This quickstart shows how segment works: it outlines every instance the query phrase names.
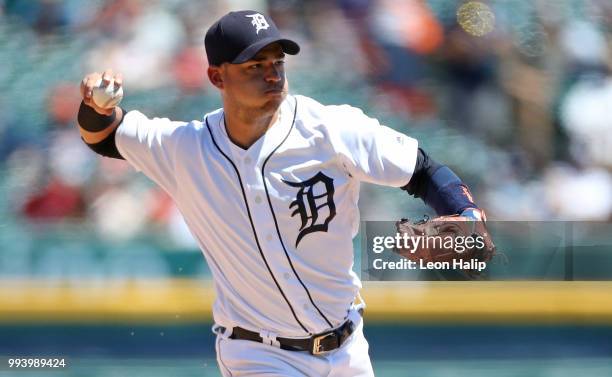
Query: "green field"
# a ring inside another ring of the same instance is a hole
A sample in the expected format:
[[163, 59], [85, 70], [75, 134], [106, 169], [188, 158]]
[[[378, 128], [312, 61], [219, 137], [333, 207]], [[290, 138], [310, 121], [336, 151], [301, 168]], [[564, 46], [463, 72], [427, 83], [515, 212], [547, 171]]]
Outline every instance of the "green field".
[[[383, 324], [372, 323], [366, 326], [365, 332], [370, 344], [370, 353], [377, 376], [388, 377], [400, 376], [437, 377], [516, 377], [608, 377], [612, 375], [612, 327], [606, 326], [513, 325]], [[71, 377], [163, 377], [219, 376], [214, 356], [213, 336], [208, 322], [195, 325], [184, 325], [110, 326], [26, 325], [0, 326], [0, 358], [3, 364], [0, 368], [0, 377], [52, 376]], [[65, 357], [67, 368], [60, 370], [10, 370], [5, 363], [8, 356], [37, 357]]]
[[[578, 376], [599, 377], [609, 377], [612, 373], [612, 359], [540, 359], [536, 360], [524, 359], [473, 361], [449, 360], [421, 361], [381, 361], [374, 364], [375, 372], [378, 377], [402, 377], [406, 376], [435, 377], [467, 376], [474, 377], [574, 377]], [[158, 359], [152, 360], [146, 359], [130, 360], [108, 359], [84, 359], [74, 361], [73, 365], [65, 370], [59, 371], [34, 371], [0, 372], [1, 377], [37, 377], [46, 375], [68, 377], [155, 377], [159, 376], [188, 377], [197, 377], [220, 376], [214, 359]]]

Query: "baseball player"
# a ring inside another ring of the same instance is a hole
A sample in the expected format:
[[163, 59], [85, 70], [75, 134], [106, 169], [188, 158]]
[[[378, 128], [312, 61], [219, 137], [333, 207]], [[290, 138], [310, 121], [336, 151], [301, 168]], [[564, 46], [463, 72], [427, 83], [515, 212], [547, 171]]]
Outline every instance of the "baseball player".
[[185, 122], [149, 117], [137, 111], [127, 111], [119, 107], [104, 109], [92, 102], [92, 90], [98, 78], [121, 85], [122, 77], [110, 71], [88, 74], [81, 83], [83, 100], [77, 117], [82, 138], [97, 154], [125, 160], [152, 179], [172, 197], [200, 247], [212, 273], [216, 295], [213, 311], [218, 365], [223, 376], [373, 376], [373, 372], [362, 330], [364, 305], [359, 296], [361, 284], [353, 269], [352, 238], [357, 234], [359, 221], [358, 202], [360, 181], [398, 187], [423, 200], [439, 214], [460, 214], [478, 220], [482, 218], [465, 185], [449, 168], [433, 161], [418, 145], [416, 140], [382, 125], [352, 106], [325, 106], [308, 97], [290, 94], [284, 68], [285, 56], [298, 54], [300, 48], [294, 41], [283, 38], [270, 17], [256, 11], [228, 12], [210, 27], [205, 36], [209, 80], [220, 92], [224, 108], [207, 113], [201, 120]]

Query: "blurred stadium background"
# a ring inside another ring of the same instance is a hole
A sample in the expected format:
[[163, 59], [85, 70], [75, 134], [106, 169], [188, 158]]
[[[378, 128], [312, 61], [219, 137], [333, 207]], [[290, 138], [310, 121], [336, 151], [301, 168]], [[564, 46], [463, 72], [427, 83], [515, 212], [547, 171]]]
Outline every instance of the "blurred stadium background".
[[[0, 0], [0, 356], [64, 356], [72, 367], [55, 374], [65, 376], [218, 376], [210, 330], [211, 280], [202, 257], [168, 197], [123, 162], [98, 158], [82, 144], [75, 128], [79, 81], [85, 73], [110, 67], [125, 74], [125, 108], [182, 120], [198, 119], [221, 103], [205, 77], [204, 32], [214, 19], [234, 8], [266, 9], [280, 26], [303, 46], [300, 55], [288, 59], [288, 75], [293, 92], [310, 95], [326, 104], [347, 103], [416, 138], [437, 160], [446, 162], [470, 184], [478, 201], [492, 219], [520, 221], [609, 221], [612, 211], [612, 3], [607, 0], [498, 0], [462, 7], [466, 3], [449, 0], [95, 0]], [[521, 276], [507, 276], [505, 282], [365, 282], [366, 330], [377, 376], [480, 376], [563, 377], [612, 375], [612, 295], [610, 249], [605, 247], [596, 258], [584, 258], [580, 278], [554, 282], [522, 281]], [[363, 220], [391, 220], [401, 217], [420, 217], [428, 209], [399, 191], [363, 185], [361, 204]], [[42, 371], [11, 372], [2, 364], [0, 376], [40, 376]]]

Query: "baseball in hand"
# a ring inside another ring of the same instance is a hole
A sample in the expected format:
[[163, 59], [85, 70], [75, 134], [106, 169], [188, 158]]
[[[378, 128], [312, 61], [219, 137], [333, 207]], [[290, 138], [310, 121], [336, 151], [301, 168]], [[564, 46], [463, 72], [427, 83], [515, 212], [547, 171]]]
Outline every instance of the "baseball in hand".
[[118, 105], [121, 101], [123, 97], [123, 88], [121, 87], [116, 88], [115, 86], [114, 79], [111, 79], [107, 86], [103, 86], [103, 82], [100, 78], [93, 89], [92, 97], [93, 101], [97, 106], [101, 108], [106, 109], [112, 108]]

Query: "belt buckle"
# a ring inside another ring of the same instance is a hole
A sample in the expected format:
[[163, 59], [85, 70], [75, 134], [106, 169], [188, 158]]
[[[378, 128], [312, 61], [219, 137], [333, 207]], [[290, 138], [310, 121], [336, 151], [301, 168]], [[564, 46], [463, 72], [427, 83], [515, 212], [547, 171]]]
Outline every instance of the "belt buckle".
[[336, 336], [335, 332], [331, 331], [314, 337], [313, 340], [313, 346], [311, 352], [314, 355], [319, 355], [324, 353], [329, 351], [322, 351], [321, 349], [322, 347], [321, 342], [328, 337], [332, 336], [332, 337]]

